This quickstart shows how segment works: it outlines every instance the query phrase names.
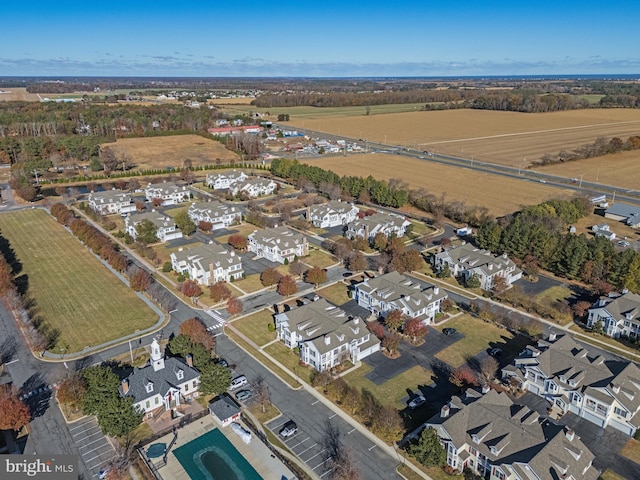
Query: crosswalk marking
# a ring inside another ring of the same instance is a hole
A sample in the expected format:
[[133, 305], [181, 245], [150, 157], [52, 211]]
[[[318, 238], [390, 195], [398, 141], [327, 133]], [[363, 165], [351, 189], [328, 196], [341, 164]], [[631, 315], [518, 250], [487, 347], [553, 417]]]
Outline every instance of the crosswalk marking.
[[211, 310], [205, 310], [205, 314], [206, 312], [210, 317], [214, 319], [215, 323], [214, 325], [208, 327], [207, 330], [210, 331], [220, 328], [227, 323], [217, 310], [209, 309]]

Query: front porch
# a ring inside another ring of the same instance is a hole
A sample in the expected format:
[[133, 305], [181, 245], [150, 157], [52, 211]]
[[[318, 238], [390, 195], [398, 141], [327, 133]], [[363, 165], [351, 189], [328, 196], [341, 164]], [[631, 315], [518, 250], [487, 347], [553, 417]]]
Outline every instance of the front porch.
[[194, 400], [188, 400], [189, 403], [183, 403], [169, 410], [165, 410], [160, 408], [153, 412], [153, 416], [144, 420], [154, 433], [166, 430], [172, 426], [181, 423], [181, 418], [201, 412], [204, 408], [199, 403]]

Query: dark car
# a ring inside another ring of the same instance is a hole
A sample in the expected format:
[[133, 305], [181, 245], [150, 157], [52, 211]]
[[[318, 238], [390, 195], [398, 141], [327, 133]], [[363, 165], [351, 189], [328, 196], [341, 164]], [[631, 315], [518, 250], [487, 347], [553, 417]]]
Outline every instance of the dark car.
[[454, 335], [458, 331], [454, 328], [444, 328], [442, 331], [444, 335], [450, 336]]
[[290, 437], [296, 433], [297, 433], [297, 425], [293, 420], [289, 420], [289, 421], [285, 423], [282, 429], [280, 430], [279, 435], [284, 438]]
[[499, 357], [502, 353], [502, 349], [498, 348], [493, 348], [489, 351], [489, 355], [493, 357]]

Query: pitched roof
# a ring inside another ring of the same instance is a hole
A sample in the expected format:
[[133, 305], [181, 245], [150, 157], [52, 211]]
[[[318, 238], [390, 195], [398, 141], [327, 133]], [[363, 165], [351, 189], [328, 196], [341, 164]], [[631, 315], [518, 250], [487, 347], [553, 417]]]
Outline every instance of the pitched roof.
[[177, 251], [172, 253], [178, 262], [189, 262], [199, 264], [202, 268], [207, 269], [210, 265], [227, 267], [241, 263], [241, 258], [232, 251], [228, 250], [218, 243], [210, 243]]
[[311, 215], [323, 217], [327, 215], [346, 214], [356, 207], [352, 204], [347, 202], [342, 202], [337, 200], [333, 200], [323, 204], [319, 204], [310, 206], [310, 211]]
[[292, 248], [297, 245], [305, 243], [306, 239], [302, 234], [291, 231], [286, 227], [282, 226], [282, 227], [271, 228], [262, 230], [257, 230], [248, 236], [256, 242], [256, 243], [273, 247], [277, 246], [280, 250], [285, 249]]
[[499, 256], [495, 256], [486, 250], [480, 249], [469, 243], [467, 243], [446, 250], [436, 255], [440, 258], [448, 256], [455, 263], [466, 269], [481, 269], [485, 274], [490, 275], [497, 273], [508, 268], [516, 268], [514, 262], [508, 258], [506, 254]]
[[225, 215], [234, 214], [240, 214], [240, 210], [236, 206], [228, 205], [218, 201], [214, 201], [210, 202], [194, 202], [189, 208], [189, 214], [196, 214], [201, 215], [206, 213], [209, 218], [218, 218]]
[[[441, 429], [441, 434], [447, 435], [458, 449], [467, 443], [488, 458], [492, 464], [501, 465], [528, 464], [542, 480], [559, 479], [558, 471], [561, 467], [576, 478], [594, 480], [598, 477], [598, 473], [592, 466], [585, 471], [595, 457], [576, 435], [571, 439], [561, 427], [540, 418], [537, 413], [524, 406], [516, 404], [505, 394], [491, 390], [483, 396], [472, 395], [465, 398], [453, 397], [450, 403], [450, 413], [448, 417], [434, 416], [427, 422], [427, 426], [433, 426]], [[556, 477], [551, 471], [556, 468]]]
[[[199, 378], [200, 375], [198, 371], [186, 364], [183, 360], [176, 357], [169, 357], [164, 360], [164, 368], [156, 371], [151, 365], [147, 365], [143, 368], [135, 369], [127, 378], [129, 382], [129, 391], [122, 396], [133, 396], [136, 403], [159, 394], [164, 397], [171, 387], [177, 388], [180, 384]], [[154, 384], [152, 392], [148, 393], [145, 386], [150, 383]], [[179, 370], [183, 372], [183, 378], [179, 380], [178, 375]], [[122, 395], [122, 387], [120, 387], [120, 392]]]
[[212, 401], [209, 405], [209, 409], [216, 417], [222, 421], [232, 417], [240, 412], [240, 406], [226, 393], [221, 395]]
[[110, 190], [105, 190], [107, 191], [91, 192], [88, 197], [89, 202], [94, 202], [97, 204], [108, 204], [118, 202], [131, 202], [131, 197], [129, 193]]
[[399, 215], [378, 212], [372, 215], [357, 219], [350, 223], [349, 227], [354, 230], [357, 230], [368, 227], [370, 232], [374, 230], [377, 227], [381, 227], [385, 229], [400, 229], [404, 226], [411, 224], [406, 218]]
[[164, 217], [161, 213], [155, 212], [145, 212], [143, 213], [136, 213], [131, 215], [126, 219], [134, 226], [141, 222], [145, 220], [149, 220], [158, 228], [175, 227], [175, 221], [170, 217]]
[[617, 297], [601, 297], [595, 305], [589, 310], [595, 310], [603, 308], [617, 321], [626, 319], [633, 320], [637, 320], [640, 309], [640, 295], [629, 292]]

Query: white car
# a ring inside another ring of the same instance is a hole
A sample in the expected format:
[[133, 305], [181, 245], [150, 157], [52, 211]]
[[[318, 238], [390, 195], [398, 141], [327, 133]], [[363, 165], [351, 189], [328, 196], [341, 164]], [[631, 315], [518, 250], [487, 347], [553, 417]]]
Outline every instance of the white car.
[[418, 395], [418, 396], [412, 399], [408, 404], [409, 408], [411, 409], [415, 409], [427, 402], [426, 401], [426, 398], [422, 395]]
[[229, 390], [235, 390], [239, 388], [248, 384], [247, 378], [243, 375], [233, 378], [230, 385]]

